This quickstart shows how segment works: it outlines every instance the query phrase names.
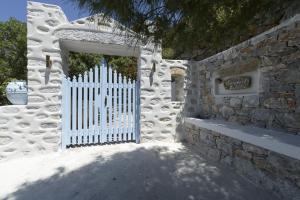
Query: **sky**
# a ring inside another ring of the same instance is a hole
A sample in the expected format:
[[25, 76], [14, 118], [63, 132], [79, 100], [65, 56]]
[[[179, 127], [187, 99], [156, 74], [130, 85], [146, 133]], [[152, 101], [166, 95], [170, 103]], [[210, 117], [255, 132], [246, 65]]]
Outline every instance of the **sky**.
[[[13, 17], [21, 21], [26, 22], [26, 12], [27, 0], [0, 0], [0, 21], [5, 21], [9, 19], [11, 17]], [[36, 0], [34, 1], [57, 5], [61, 7], [67, 17], [69, 21], [71, 21], [84, 17], [89, 16], [88, 12], [84, 11], [78, 9], [76, 5], [69, 0]]]

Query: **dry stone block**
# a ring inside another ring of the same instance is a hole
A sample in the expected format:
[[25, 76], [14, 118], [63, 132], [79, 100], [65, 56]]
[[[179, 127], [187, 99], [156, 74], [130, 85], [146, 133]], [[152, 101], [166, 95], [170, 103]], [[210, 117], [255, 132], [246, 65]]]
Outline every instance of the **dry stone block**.
[[233, 107], [237, 108], [241, 107], [242, 103], [242, 99], [240, 98], [231, 98], [230, 101], [230, 103], [229, 103], [231, 107]]
[[271, 115], [270, 110], [266, 109], [257, 109], [253, 111], [252, 116], [252, 120], [265, 121], [269, 120], [272, 116], [272, 113]]
[[26, 122], [22, 122], [17, 125], [18, 126], [24, 129], [25, 128], [29, 128], [30, 127], [30, 123]]
[[0, 127], [0, 133], [7, 132], [8, 132], [8, 127]]
[[57, 128], [58, 124], [57, 126], [57, 123], [47, 122], [43, 122], [45, 123], [41, 123], [40, 127], [43, 128], [47, 129], [50, 128]]
[[243, 143], [242, 146], [245, 151], [254, 153], [255, 154], [262, 156], [264, 155], [266, 156], [268, 152], [267, 150], [260, 148], [256, 146], [245, 143]]
[[171, 131], [169, 130], [162, 130], [161, 133], [164, 134], [171, 134]]
[[236, 149], [235, 151], [234, 149], [234, 155], [240, 158], [247, 160], [251, 160], [252, 158], [252, 154], [240, 149]]
[[145, 119], [147, 117], [145, 115], [141, 114], [140, 117], [140, 119]]
[[51, 119], [57, 120], [61, 118], [61, 115], [59, 114], [53, 114], [49, 116], [51, 117]]
[[54, 79], [50, 81], [50, 83], [55, 84], [62, 84], [62, 81], [57, 79]]
[[32, 111], [40, 109], [40, 106], [36, 106], [28, 105], [27, 104], [26, 109]]
[[45, 99], [43, 96], [39, 95], [29, 95], [28, 98], [28, 102], [33, 103], [42, 103], [46, 100]]
[[60, 110], [60, 106], [56, 104], [52, 104], [54, 105], [48, 105], [46, 106], [46, 110], [50, 112], [58, 112]]
[[55, 144], [59, 142], [59, 137], [55, 135], [56, 136], [47, 136], [43, 137], [43, 140], [47, 143], [55, 143]]
[[145, 128], [153, 128], [155, 124], [153, 121], [143, 121], [142, 124]]
[[48, 86], [44, 87], [42, 87], [38, 90], [42, 93], [56, 93], [60, 92], [60, 88], [55, 86]]
[[152, 89], [141, 89], [141, 96], [153, 96], [155, 93], [156, 92]]
[[162, 100], [160, 98], [154, 98], [150, 100], [150, 104], [152, 105], [156, 105]]
[[12, 131], [17, 134], [21, 134], [24, 133], [20, 130], [14, 130], [16, 131]]
[[40, 130], [36, 130], [38, 131], [31, 131], [30, 134], [35, 135], [40, 135], [45, 133], [47, 131]]
[[252, 95], [254, 96], [245, 96], [243, 99], [243, 106], [249, 108], [253, 107], [257, 107], [259, 104], [259, 97], [256, 95]]
[[171, 87], [171, 80], [163, 80], [161, 83], [162, 87]]
[[5, 124], [10, 120], [8, 118], [0, 117], [0, 125]]
[[227, 119], [232, 115], [234, 114], [234, 110], [230, 107], [226, 106], [223, 106], [221, 109], [222, 116], [226, 119]]
[[37, 26], [38, 33], [39, 32], [43, 34], [49, 32], [49, 28], [45, 26]]
[[217, 148], [221, 150], [223, 152], [227, 154], [232, 155], [232, 144], [229, 143], [224, 139], [223, 138], [221, 139], [222, 138], [216, 140]]
[[292, 132], [300, 132], [300, 113], [285, 113], [283, 119], [284, 119], [284, 123], [288, 129], [289, 130]]
[[166, 105], [165, 105], [161, 107], [161, 111], [166, 112], [170, 110], [170, 107]]
[[36, 115], [36, 118], [42, 120], [42, 119], [46, 119], [48, 116], [49, 115], [42, 113], [40, 113]]
[[7, 148], [2, 151], [9, 153], [16, 151], [16, 148]]
[[270, 166], [266, 159], [266, 157], [257, 156], [253, 156], [253, 162], [256, 167], [263, 170], [267, 170], [267, 172], [270, 168]]
[[167, 122], [171, 121], [171, 118], [167, 117], [163, 117], [163, 118], [158, 119], [163, 122]]
[[153, 107], [149, 106], [143, 106], [142, 109], [143, 114], [144, 113], [151, 112], [153, 111]]
[[274, 98], [273, 97], [266, 99], [263, 103], [263, 104], [266, 108], [279, 109], [287, 109], [288, 107], [288, 103], [285, 98]]
[[37, 79], [31, 78], [28, 79], [28, 84], [33, 85], [40, 85], [41, 83], [41, 81]]
[[0, 145], [6, 145], [12, 142], [12, 137], [8, 136], [4, 136], [0, 135]]
[[46, 22], [45, 20], [46, 24], [52, 27], [53, 27], [57, 26], [60, 22], [57, 20], [46, 20]]
[[11, 106], [12, 107], [8, 106], [5, 106], [7, 107], [2, 108], [3, 113], [11, 114], [15, 114], [19, 112], [21, 110], [19, 108]]
[[209, 149], [207, 153], [208, 158], [214, 161], [219, 161], [220, 160], [221, 152], [219, 150], [215, 149]]

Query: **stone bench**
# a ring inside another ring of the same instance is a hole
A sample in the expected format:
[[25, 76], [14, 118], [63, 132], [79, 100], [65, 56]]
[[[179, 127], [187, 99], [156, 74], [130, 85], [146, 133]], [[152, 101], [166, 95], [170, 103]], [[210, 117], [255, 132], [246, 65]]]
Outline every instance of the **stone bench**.
[[206, 155], [210, 159], [224, 163], [236, 169], [241, 174], [253, 182], [267, 189], [271, 190], [283, 199], [299, 199], [300, 195], [300, 136], [278, 131], [249, 126], [238, 125], [233, 123], [219, 120], [200, 119], [192, 118], [185, 118], [185, 131], [187, 142], [197, 145], [201, 153]]

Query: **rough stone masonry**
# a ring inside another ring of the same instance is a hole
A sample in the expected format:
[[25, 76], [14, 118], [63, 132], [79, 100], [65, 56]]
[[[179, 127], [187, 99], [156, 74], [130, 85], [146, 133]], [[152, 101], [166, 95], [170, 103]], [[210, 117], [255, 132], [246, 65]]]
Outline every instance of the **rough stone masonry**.
[[273, 192], [283, 199], [298, 200], [300, 196], [300, 160], [299, 160], [271, 151], [265, 149], [230, 137], [225, 136], [219, 133], [190, 124], [186, 124], [185, 129], [187, 136], [187, 141], [192, 144], [196, 145], [201, 154], [205, 155], [210, 159], [214, 161], [220, 162], [233, 168], [239, 173], [255, 184], [267, 189]]
[[[187, 88], [187, 98], [193, 99], [198, 102], [191, 109], [189, 104], [185, 104], [185, 110], [189, 109], [194, 112], [189, 116], [204, 118], [217, 118], [239, 123], [244, 125], [249, 124], [264, 128], [277, 129], [284, 131], [291, 134], [300, 134], [300, 14], [296, 16], [264, 33], [231, 48], [199, 62], [196, 62], [194, 69], [188, 69], [195, 72], [188, 75], [188, 85], [193, 86]], [[245, 73], [255, 71], [259, 73], [258, 82], [259, 87], [255, 93], [248, 94], [216, 95], [214, 93], [213, 83], [214, 79], [213, 74], [217, 73], [224, 78], [234, 75], [238, 77]]]
[[[215, 119], [232, 122], [241, 125], [248, 125], [255, 126], [265, 129], [275, 129], [288, 136], [295, 135], [295, 142], [300, 141], [300, 22], [300, 15], [297, 15], [274, 28], [231, 48], [206, 59], [195, 63], [187, 72], [187, 96], [183, 110], [192, 112], [185, 112], [185, 116], [206, 119]], [[184, 123], [187, 142], [197, 145], [199, 152], [206, 155], [211, 159], [231, 166], [250, 180], [274, 192], [284, 199], [300, 199], [300, 161], [296, 159], [226, 136], [220, 132], [216, 132], [188, 123]], [[232, 77], [240, 77], [252, 72], [257, 75], [257, 87], [250, 91], [246, 88], [239, 88], [241, 92], [237, 93], [227, 90], [225, 94], [217, 94], [216, 89], [216, 83], [220, 84], [224, 80], [228, 80]], [[194, 100], [193, 108], [186, 100]]]

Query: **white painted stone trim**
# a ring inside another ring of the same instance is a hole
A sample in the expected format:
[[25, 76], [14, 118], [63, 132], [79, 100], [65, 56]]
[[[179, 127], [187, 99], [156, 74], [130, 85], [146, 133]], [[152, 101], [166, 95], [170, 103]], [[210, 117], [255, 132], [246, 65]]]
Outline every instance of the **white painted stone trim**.
[[237, 139], [247, 143], [252, 144], [265, 149], [272, 151], [300, 160], [300, 136], [288, 134], [286, 133], [273, 130], [258, 128], [259, 127], [235, 125], [234, 123], [218, 120], [198, 119], [194, 118], [185, 118], [185, 123], [193, 124], [197, 127], [207, 129], [229, 137]]

